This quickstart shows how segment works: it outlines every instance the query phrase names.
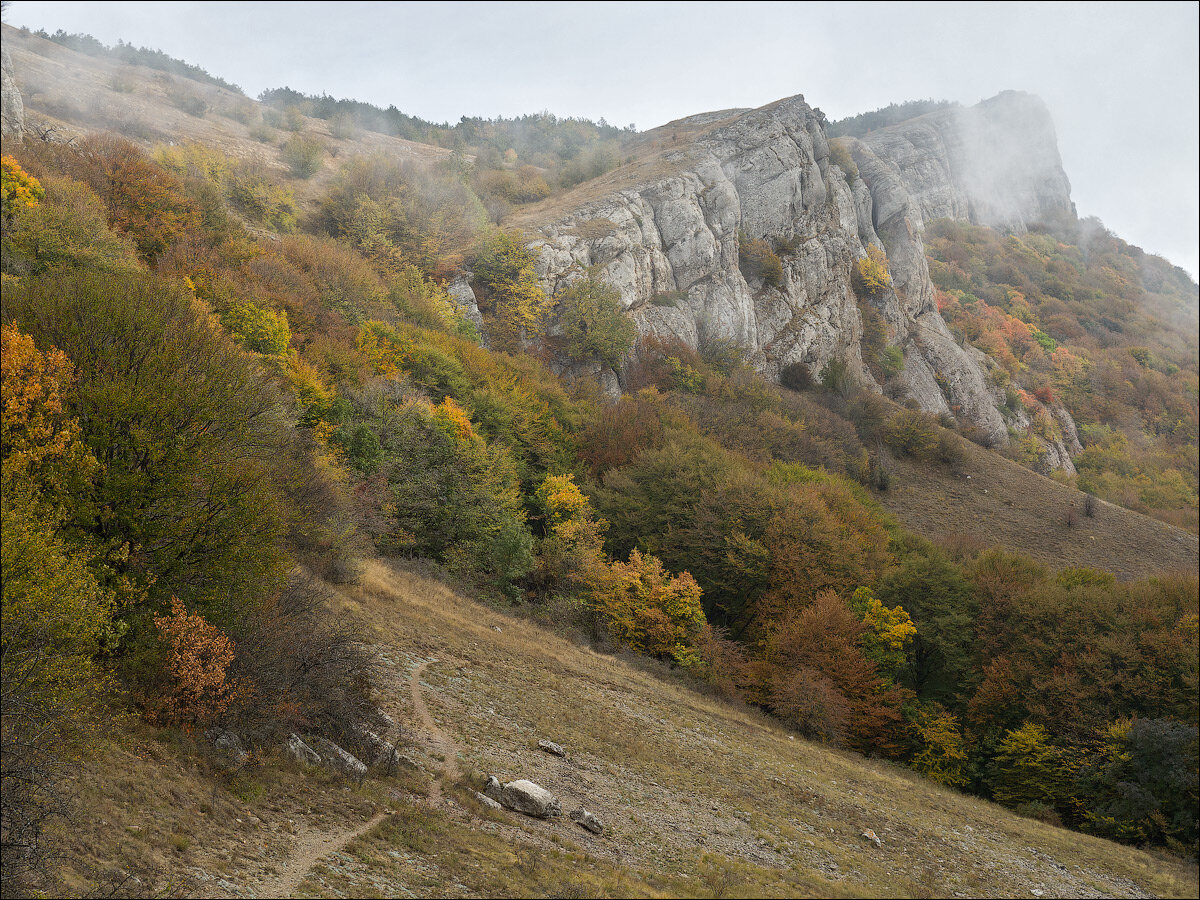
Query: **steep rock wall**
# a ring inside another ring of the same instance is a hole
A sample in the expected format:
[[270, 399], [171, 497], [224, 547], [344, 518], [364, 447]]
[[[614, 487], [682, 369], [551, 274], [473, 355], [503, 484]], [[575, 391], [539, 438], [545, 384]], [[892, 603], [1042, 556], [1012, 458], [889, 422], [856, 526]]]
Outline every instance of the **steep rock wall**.
[[22, 99], [14, 76], [12, 60], [7, 47], [0, 47], [0, 136], [20, 142], [23, 136], [24, 126], [24, 109]]
[[[699, 129], [683, 147], [670, 147], [637, 164], [609, 189], [548, 213], [533, 212], [523, 223], [540, 252], [539, 273], [547, 290], [554, 293], [591, 267], [620, 291], [623, 303], [644, 334], [676, 338], [697, 349], [712, 339], [736, 340], [762, 374], [773, 379], [789, 363], [802, 362], [818, 373], [832, 359], [844, 360], [862, 383], [880, 390], [863, 359], [863, 303], [871, 303], [885, 324], [888, 343], [904, 349], [905, 366], [887, 390], [932, 412], [951, 414], [981, 430], [996, 446], [1007, 444], [1009, 433], [987, 375], [992, 363], [983, 353], [957, 343], [937, 310], [921, 237], [925, 221], [944, 216], [1019, 231], [1052, 211], [1073, 213], [1049, 118], [1040, 102], [1028, 95], [1006, 94], [970, 109], [943, 110], [849, 142], [859, 175], [851, 179], [831, 161], [823, 114], [796, 96], [756, 110], [735, 113]], [[779, 247], [784, 276], [776, 287], [745, 276], [739, 268], [739, 231]], [[851, 273], [870, 245], [886, 250], [893, 286], [866, 299], [855, 297]], [[1070, 468], [1070, 446], [1048, 447], [1048, 464]]]

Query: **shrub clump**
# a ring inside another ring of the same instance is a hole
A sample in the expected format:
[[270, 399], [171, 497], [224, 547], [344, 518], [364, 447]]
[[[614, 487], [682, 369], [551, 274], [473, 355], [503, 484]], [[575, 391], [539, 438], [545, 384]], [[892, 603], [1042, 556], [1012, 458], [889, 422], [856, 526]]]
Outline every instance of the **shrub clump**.
[[323, 146], [317, 139], [310, 136], [295, 134], [284, 143], [281, 153], [283, 161], [287, 164], [292, 174], [296, 177], [304, 179], [312, 177], [320, 169], [325, 153]]
[[751, 238], [745, 231], [739, 231], [739, 267], [746, 278], [758, 278], [768, 285], [777, 288], [782, 285], [783, 275], [782, 263], [768, 242], [761, 238]]

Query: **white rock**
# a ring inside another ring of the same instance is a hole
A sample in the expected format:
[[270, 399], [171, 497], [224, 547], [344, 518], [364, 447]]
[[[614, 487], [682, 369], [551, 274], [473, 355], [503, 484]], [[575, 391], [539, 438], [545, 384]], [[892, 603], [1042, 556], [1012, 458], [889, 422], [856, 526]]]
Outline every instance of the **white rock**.
[[315, 736], [309, 739], [309, 743], [319, 756], [322, 763], [330, 770], [360, 780], [367, 774], [367, 767], [354, 756], [333, 742], [323, 737]]
[[286, 747], [287, 752], [299, 763], [316, 766], [321, 764], [321, 756], [293, 732], [287, 740]]
[[522, 779], [502, 785], [493, 775], [489, 780], [484, 792], [489, 797], [495, 800], [505, 807], [538, 818], [549, 818], [561, 814], [561, 805], [551, 792], [536, 783]]
[[581, 827], [595, 834], [600, 834], [604, 831], [604, 826], [601, 820], [583, 807], [580, 807], [571, 812], [570, 816], [571, 820], [575, 822]]

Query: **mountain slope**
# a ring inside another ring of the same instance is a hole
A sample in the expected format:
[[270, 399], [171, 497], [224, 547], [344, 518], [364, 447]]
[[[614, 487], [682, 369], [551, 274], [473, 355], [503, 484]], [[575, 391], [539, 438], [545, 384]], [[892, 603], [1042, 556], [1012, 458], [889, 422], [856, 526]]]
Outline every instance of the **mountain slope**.
[[[149, 886], [186, 876], [206, 896], [269, 896], [285, 877], [301, 896], [423, 895], [700, 896], [1185, 896], [1196, 892], [1195, 872], [1138, 851], [1049, 826], [939, 787], [907, 770], [799, 740], [767, 717], [696, 694], [657, 665], [595, 653], [530, 623], [467, 600], [443, 584], [404, 568], [372, 562], [359, 587], [343, 589], [334, 602], [340, 613], [365, 622], [374, 630], [386, 665], [383, 706], [406, 727], [405, 766], [397, 779], [357, 788], [273, 762], [237, 777], [230, 789], [207, 779], [178, 769], [170, 746], [114, 753], [110, 760], [128, 763], [128, 775], [91, 773], [85, 780], [94, 815], [71, 829], [68, 846], [85, 847], [92, 858], [129, 866]], [[564, 817], [547, 822], [486, 810], [471, 798], [486, 774], [534, 780], [556, 793], [566, 813], [581, 803], [605, 822], [604, 835], [592, 837]], [[122, 794], [153, 782], [183, 801], [147, 807], [122, 803]], [[441, 736], [422, 725], [414, 704], [414, 672], [422, 666], [415, 688]], [[543, 737], [560, 743], [569, 754], [562, 760], [536, 750]], [[389, 816], [359, 837], [342, 842], [380, 809]], [[316, 861], [301, 879], [289, 866]], [[861, 835], [868, 828], [881, 839], [880, 847]]]

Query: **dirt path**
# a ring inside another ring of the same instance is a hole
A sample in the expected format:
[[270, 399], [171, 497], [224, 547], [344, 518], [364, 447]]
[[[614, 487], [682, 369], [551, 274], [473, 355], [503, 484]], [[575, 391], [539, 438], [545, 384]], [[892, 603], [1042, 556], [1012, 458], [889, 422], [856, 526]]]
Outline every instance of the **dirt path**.
[[[286, 898], [291, 896], [312, 868], [325, 857], [343, 848], [370, 830], [387, 816], [386, 812], [379, 812], [368, 821], [354, 828], [332, 833], [313, 830], [300, 833], [294, 848], [283, 865], [284, 871], [264, 882], [258, 893], [259, 898]], [[420, 680], [422, 672], [438, 660], [429, 660], [419, 665], [412, 673], [410, 683], [413, 705], [421, 727], [430, 735], [432, 750], [442, 758], [442, 774], [430, 783], [429, 798], [431, 802], [439, 802], [442, 796], [442, 782], [456, 780], [459, 776], [457, 761], [458, 746], [434, 721], [424, 701]]]
[[415, 712], [422, 726], [430, 735], [433, 747], [442, 758], [443, 762], [441, 778], [435, 778], [430, 784], [429, 797], [432, 802], [438, 802], [442, 797], [442, 781], [455, 781], [461, 776], [457, 764], [458, 746], [434, 721], [424, 701], [420, 683], [421, 672], [428, 666], [438, 661], [436, 659], [423, 662], [413, 671], [410, 682], [412, 699]]
[[296, 846], [284, 864], [285, 871], [266, 880], [258, 891], [258, 898], [287, 898], [293, 896], [296, 889], [308, 873], [320, 860], [344, 847], [367, 832], [384, 819], [388, 813], [379, 812], [368, 821], [354, 828], [333, 833], [317, 831], [308, 831], [300, 833]]

